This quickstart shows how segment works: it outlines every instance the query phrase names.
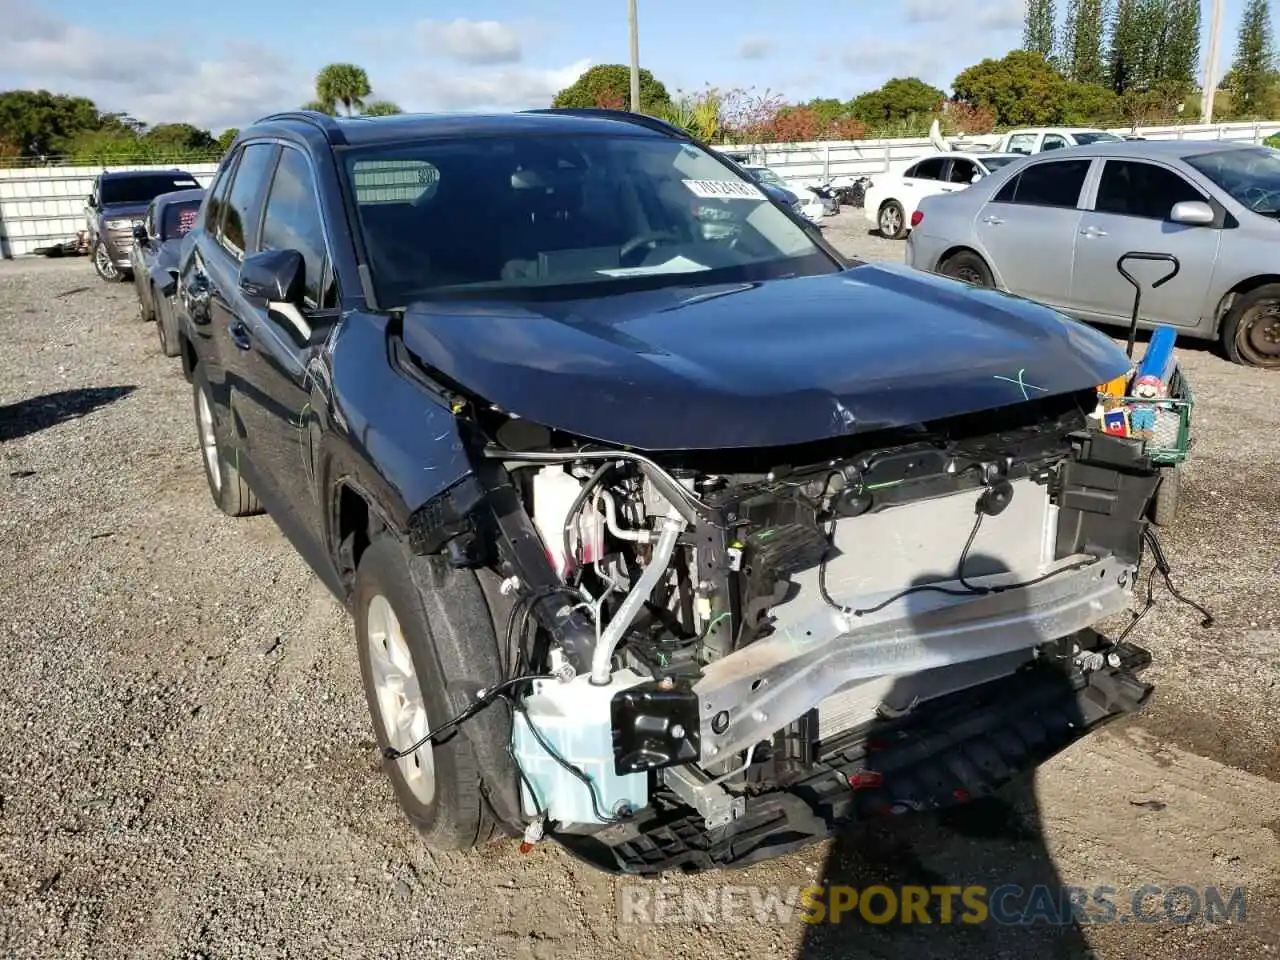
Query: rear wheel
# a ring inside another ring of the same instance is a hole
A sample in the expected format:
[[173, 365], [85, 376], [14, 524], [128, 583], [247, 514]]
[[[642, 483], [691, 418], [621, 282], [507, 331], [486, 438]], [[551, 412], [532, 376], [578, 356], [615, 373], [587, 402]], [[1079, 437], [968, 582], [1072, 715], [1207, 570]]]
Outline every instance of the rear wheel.
[[143, 299], [140, 288], [138, 291], [138, 306], [140, 319], [144, 322], [156, 321], [157, 315], [156, 293], [153, 285], [147, 289], [150, 295], [150, 305]]
[[1268, 369], [1280, 369], [1280, 284], [1266, 284], [1237, 298], [1222, 326], [1221, 339], [1227, 357], [1234, 363]]
[[[471, 702], [466, 686], [485, 682], [488, 664], [480, 648], [489, 640], [496, 649], [490, 616], [472, 574], [454, 569], [442, 558], [415, 556], [393, 536], [380, 536], [360, 556], [352, 601], [362, 681], [378, 747], [408, 750], [431, 730], [441, 728]], [[495, 822], [481, 789], [481, 768], [475, 743], [484, 713], [503, 710], [504, 706], [494, 705], [434, 743], [428, 742], [404, 757], [382, 761], [400, 807], [433, 849], [465, 850], [489, 840], [495, 832]], [[460, 628], [467, 632], [466, 643], [457, 644], [453, 635]], [[461, 650], [475, 651], [466, 662], [458, 662], [456, 655]]]
[[903, 207], [897, 201], [889, 200], [882, 204], [878, 213], [878, 225], [882, 236], [891, 239], [901, 239], [905, 237], [907, 231]]
[[971, 251], [960, 251], [947, 258], [941, 266], [939, 272], [945, 275], [977, 286], [990, 288], [994, 286], [994, 279], [984, 260], [977, 254]]
[[1180, 486], [1180, 469], [1176, 466], [1161, 467], [1161, 477], [1152, 506], [1151, 519], [1158, 526], [1164, 527], [1170, 525], [1176, 517]]
[[193, 372], [192, 383], [197, 433], [202, 462], [212, 498], [222, 512], [237, 517], [261, 513], [262, 509], [257, 497], [250, 489], [235, 465], [229, 462], [224, 455], [224, 442], [215, 416], [211, 388], [199, 364]]

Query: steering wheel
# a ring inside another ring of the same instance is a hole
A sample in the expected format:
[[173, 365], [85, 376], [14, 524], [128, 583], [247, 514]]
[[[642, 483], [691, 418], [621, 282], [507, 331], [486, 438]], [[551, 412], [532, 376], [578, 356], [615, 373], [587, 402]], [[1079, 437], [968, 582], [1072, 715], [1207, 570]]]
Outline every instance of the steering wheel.
[[619, 251], [619, 263], [625, 263], [632, 253], [643, 247], [655, 248], [661, 241], [679, 241], [678, 235], [672, 231], [655, 231], [642, 232], [624, 243]]

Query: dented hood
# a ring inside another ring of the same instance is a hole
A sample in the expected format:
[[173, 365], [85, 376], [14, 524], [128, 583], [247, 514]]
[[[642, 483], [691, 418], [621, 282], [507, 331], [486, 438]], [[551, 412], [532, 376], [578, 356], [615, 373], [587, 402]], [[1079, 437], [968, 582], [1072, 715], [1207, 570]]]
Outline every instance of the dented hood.
[[503, 410], [535, 422], [609, 444], [653, 451], [787, 445], [958, 415], [1097, 385], [1124, 373], [1128, 359], [1110, 338], [1039, 304], [891, 264], [867, 265], [828, 275], [716, 286], [683, 286], [571, 301], [513, 303], [440, 301], [415, 303], [405, 311], [404, 342], [422, 363]]

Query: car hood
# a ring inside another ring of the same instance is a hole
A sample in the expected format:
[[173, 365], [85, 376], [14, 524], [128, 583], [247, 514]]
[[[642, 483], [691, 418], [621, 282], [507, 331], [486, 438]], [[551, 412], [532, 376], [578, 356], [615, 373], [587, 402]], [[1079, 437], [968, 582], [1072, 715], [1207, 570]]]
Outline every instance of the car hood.
[[867, 264], [829, 275], [717, 286], [685, 286], [555, 303], [421, 301], [406, 308], [403, 342], [426, 366], [508, 413], [596, 441], [651, 451], [790, 445], [974, 412], [1098, 385], [1126, 371], [1127, 356], [1107, 336], [1038, 304], [894, 264]]
[[101, 216], [105, 219], [139, 218], [145, 215], [149, 205], [149, 201], [139, 203], [124, 203], [104, 205], [100, 208]]

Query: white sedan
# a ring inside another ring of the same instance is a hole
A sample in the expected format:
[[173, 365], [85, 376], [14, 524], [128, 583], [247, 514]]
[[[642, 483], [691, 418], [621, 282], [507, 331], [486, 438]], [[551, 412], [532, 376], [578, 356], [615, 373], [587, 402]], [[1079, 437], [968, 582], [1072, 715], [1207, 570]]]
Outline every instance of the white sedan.
[[865, 192], [864, 209], [866, 217], [878, 227], [882, 236], [894, 239], [904, 238], [911, 227], [911, 219], [921, 198], [964, 189], [999, 167], [1022, 158], [1022, 153], [985, 153], [939, 152], [913, 161], [902, 173], [888, 172], [874, 175]]

